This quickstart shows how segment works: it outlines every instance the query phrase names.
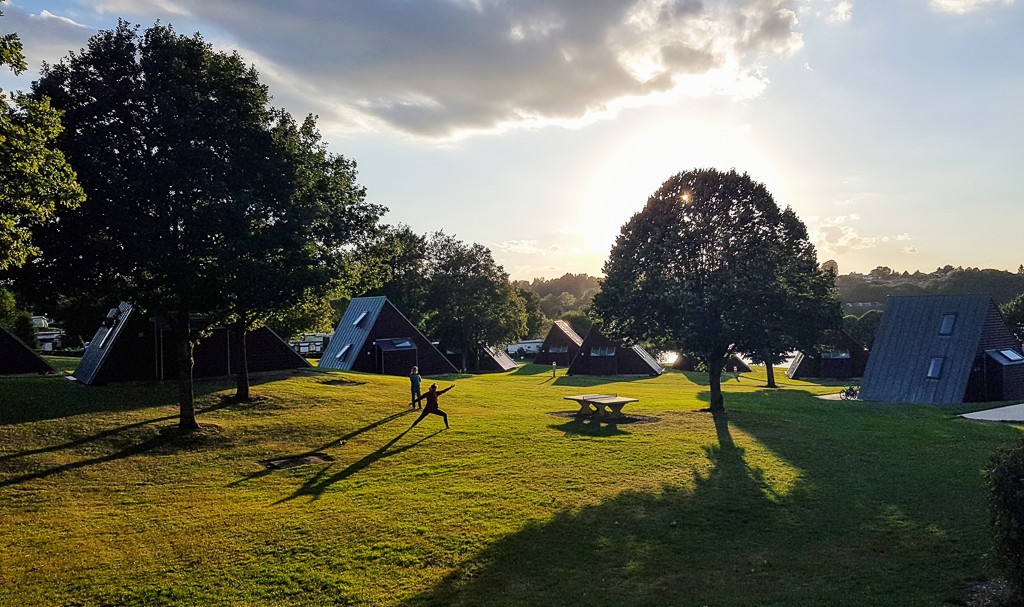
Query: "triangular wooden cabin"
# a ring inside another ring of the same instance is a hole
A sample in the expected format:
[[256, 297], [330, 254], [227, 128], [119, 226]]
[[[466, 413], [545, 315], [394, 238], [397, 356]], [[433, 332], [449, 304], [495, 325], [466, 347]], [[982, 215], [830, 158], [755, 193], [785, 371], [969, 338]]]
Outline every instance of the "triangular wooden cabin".
[[824, 379], [848, 379], [863, 376], [868, 360], [868, 350], [859, 342], [844, 330], [827, 332], [824, 342], [824, 347], [818, 352], [801, 352], [796, 355], [786, 372], [786, 376], [791, 379], [817, 378]]
[[619, 342], [604, 336], [595, 324], [588, 332], [581, 345], [579, 352], [571, 363], [568, 370], [568, 375], [592, 375], [603, 376], [626, 375], [639, 375], [656, 376], [664, 372], [663, 368], [648, 352], [638, 345], [624, 346]]
[[56, 372], [53, 368], [33, 350], [26, 345], [14, 335], [0, 326], [0, 375], [39, 374], [47, 374]]
[[935, 296], [889, 296], [860, 387], [860, 399], [865, 400], [910, 403], [954, 403], [1024, 399], [1024, 356], [1020, 343], [1007, 326], [996, 304], [989, 295], [939, 295]]
[[336, 328], [318, 364], [319, 368], [374, 373], [399, 376], [408, 376], [413, 366], [418, 366], [420, 375], [438, 375], [458, 372], [453, 365], [385, 296], [353, 298]]
[[[490, 346], [481, 346], [476, 353], [472, 353], [467, 357], [468, 373], [497, 373], [515, 370], [519, 367], [513, 358], [503, 349]], [[460, 350], [446, 350], [446, 357], [457, 369], [462, 363], [462, 355]]]
[[[672, 365], [672, 368], [681, 371], [696, 371], [700, 363], [699, 359], [695, 355], [688, 353], [680, 353]], [[746, 373], [751, 372], [750, 366], [737, 355], [733, 354], [728, 357], [723, 367], [723, 372], [734, 373]]]
[[[76, 380], [87, 385], [100, 385], [112, 382], [164, 380], [176, 379], [178, 371], [177, 357], [165, 323], [157, 318], [147, 317], [131, 304], [124, 302], [110, 311], [86, 349], [73, 375]], [[195, 347], [193, 353], [193, 378], [205, 378], [229, 376], [238, 372], [241, 353], [241, 337], [223, 327], [217, 327]], [[270, 329], [264, 327], [246, 334], [246, 347], [249, 373], [254, 373], [303, 368], [312, 366]]]
[[583, 341], [567, 322], [562, 320], [555, 320], [533, 362], [537, 364], [550, 365], [554, 363], [559, 366], [568, 366], [578, 353]]

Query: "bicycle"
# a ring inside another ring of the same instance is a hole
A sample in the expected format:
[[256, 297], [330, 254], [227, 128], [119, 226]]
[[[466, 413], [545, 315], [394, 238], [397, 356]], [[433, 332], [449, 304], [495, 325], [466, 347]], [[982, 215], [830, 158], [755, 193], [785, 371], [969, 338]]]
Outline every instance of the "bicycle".
[[851, 385], [843, 389], [840, 393], [840, 398], [843, 400], [857, 400], [859, 397], [859, 387]]

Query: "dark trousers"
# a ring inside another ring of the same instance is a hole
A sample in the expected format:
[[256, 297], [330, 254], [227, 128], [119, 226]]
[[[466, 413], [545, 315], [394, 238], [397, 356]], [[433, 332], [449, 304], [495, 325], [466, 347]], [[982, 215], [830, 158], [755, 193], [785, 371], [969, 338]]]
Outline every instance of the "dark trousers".
[[428, 415], [433, 414], [442, 416], [446, 427], [449, 427], [447, 414], [443, 411], [438, 408], [430, 408], [428, 407], [423, 409], [422, 413], [420, 415], [413, 423], [411, 427], [413, 427], [416, 425]]

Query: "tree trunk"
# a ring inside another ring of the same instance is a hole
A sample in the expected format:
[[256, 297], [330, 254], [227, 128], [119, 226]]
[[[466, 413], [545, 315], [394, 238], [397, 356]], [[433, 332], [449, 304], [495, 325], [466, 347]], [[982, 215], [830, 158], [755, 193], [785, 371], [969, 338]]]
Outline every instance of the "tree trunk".
[[725, 414], [724, 400], [721, 388], [721, 375], [724, 364], [724, 355], [717, 354], [708, 357], [706, 361], [706, 365], [708, 369], [710, 394], [710, 409], [713, 414]]
[[468, 367], [468, 345], [463, 344], [461, 355], [461, 365], [460, 372], [465, 372]]
[[183, 314], [184, 322], [179, 319], [174, 324], [175, 341], [178, 367], [179, 415], [179, 430], [189, 432], [199, 428], [196, 418], [193, 385], [193, 343], [190, 335], [187, 311]]
[[239, 401], [250, 401], [250, 386], [247, 355], [247, 336], [248, 332], [243, 326], [238, 332], [240, 339], [240, 345], [239, 349], [240, 357], [237, 361], [238, 368], [235, 399]]
[[774, 367], [772, 363], [767, 361], [773, 360], [774, 356], [770, 355], [764, 355], [761, 357], [764, 362], [766, 368], [767, 380], [767, 388], [776, 388], [777, 386], [775, 380], [774, 371]]

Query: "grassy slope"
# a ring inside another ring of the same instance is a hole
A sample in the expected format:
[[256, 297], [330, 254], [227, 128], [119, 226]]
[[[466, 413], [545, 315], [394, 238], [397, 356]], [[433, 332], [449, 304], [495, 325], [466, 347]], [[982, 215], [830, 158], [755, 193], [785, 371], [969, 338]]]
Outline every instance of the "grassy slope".
[[[982, 470], [990, 454], [1019, 436], [1016, 427], [968, 424], [947, 409], [823, 401], [811, 395], [838, 389], [790, 381], [784, 390], [764, 390], [752, 376], [725, 383], [729, 423], [718, 427], [705, 412], [707, 388], [700, 375], [676, 373], [623, 382], [561, 377], [553, 382], [546, 368], [527, 367], [514, 374], [454, 378], [458, 386], [440, 400], [454, 427], [446, 432], [439, 417], [429, 417], [409, 432], [405, 378], [310, 372], [260, 378], [253, 390], [264, 399], [244, 405], [231, 402], [229, 382], [200, 382], [201, 423], [217, 426], [200, 440], [171, 442], [158, 433], [175, 422], [173, 385], [84, 388], [59, 378], [0, 378], [0, 605], [323, 605], [750, 605], [937, 605], [960, 598], [965, 580], [991, 575]], [[657, 423], [593, 426], [550, 414], [573, 409], [561, 396], [584, 392], [613, 392], [641, 398], [625, 412], [658, 417]], [[257, 462], [316, 451], [335, 457], [332, 463], [268, 472]]]

